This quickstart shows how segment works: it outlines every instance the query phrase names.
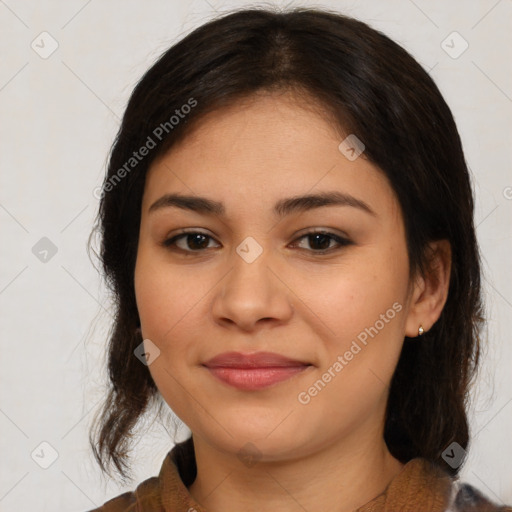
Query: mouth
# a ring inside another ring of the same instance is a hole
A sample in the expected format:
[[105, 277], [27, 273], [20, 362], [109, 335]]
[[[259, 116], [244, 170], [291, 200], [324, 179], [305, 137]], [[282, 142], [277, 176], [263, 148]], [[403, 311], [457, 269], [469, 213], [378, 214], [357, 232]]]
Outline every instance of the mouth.
[[266, 388], [285, 381], [309, 368], [313, 364], [288, 358], [279, 354], [264, 352], [249, 354], [231, 352], [218, 355], [203, 364], [215, 378], [230, 386], [241, 390], [254, 391]]

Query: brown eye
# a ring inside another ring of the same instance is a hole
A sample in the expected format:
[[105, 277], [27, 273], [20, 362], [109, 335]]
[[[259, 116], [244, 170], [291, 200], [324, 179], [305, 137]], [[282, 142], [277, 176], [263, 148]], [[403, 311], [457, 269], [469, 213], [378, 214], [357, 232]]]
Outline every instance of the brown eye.
[[185, 252], [200, 252], [209, 247], [209, 242], [214, 239], [210, 236], [200, 232], [186, 232], [168, 239], [164, 241], [162, 245], [169, 248], [176, 247]]
[[[322, 231], [323, 232], [312, 232], [302, 235], [298, 240], [306, 239], [310, 248], [304, 248], [307, 250], [320, 254], [332, 251], [344, 246], [351, 245], [353, 242], [336, 234]], [[330, 245], [333, 243], [334, 241], [334, 245]]]

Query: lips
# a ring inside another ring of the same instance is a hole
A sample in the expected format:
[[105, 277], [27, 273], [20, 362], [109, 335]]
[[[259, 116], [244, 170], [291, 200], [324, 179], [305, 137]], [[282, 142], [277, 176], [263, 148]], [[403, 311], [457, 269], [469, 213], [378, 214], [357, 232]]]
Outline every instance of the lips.
[[309, 365], [310, 364], [292, 359], [286, 357], [275, 353], [267, 352], [261, 352], [250, 354], [246, 354], [235, 352], [227, 352], [214, 357], [204, 364], [210, 368], [219, 367], [242, 368], [257, 368], [280, 367], [289, 367]]
[[236, 352], [229, 352], [218, 355], [203, 364], [214, 377], [231, 386], [243, 390], [259, 390], [287, 380], [293, 376], [306, 370], [312, 364], [265, 351], [251, 354], [244, 354]]

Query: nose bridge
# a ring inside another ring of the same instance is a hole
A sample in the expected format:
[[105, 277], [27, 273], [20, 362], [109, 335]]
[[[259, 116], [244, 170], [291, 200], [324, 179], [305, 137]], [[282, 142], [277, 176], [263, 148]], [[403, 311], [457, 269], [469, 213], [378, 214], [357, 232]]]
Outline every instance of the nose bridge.
[[270, 247], [265, 247], [252, 237], [246, 237], [236, 248], [230, 257], [230, 270], [223, 281], [214, 301], [213, 314], [217, 320], [230, 321], [245, 329], [250, 329], [261, 319], [274, 319], [282, 321], [290, 316], [292, 309], [286, 289], [277, 277], [272, 269], [272, 255]]

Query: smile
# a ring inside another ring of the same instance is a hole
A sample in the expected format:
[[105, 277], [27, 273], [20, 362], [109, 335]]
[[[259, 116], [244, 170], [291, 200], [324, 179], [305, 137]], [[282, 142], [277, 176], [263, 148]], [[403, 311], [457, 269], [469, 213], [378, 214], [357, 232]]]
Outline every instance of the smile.
[[213, 376], [224, 383], [241, 390], [258, 390], [266, 388], [289, 379], [295, 375], [302, 372], [312, 365], [304, 361], [297, 360], [278, 354], [267, 352], [260, 352], [249, 354], [245, 354], [237, 352], [222, 353], [203, 364]]

